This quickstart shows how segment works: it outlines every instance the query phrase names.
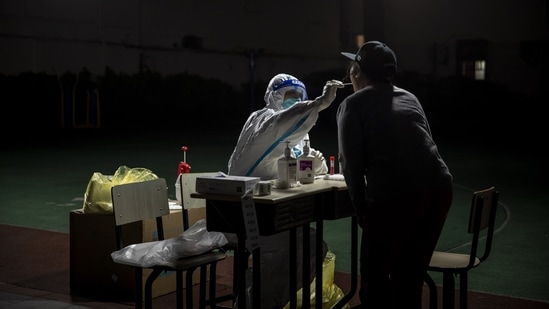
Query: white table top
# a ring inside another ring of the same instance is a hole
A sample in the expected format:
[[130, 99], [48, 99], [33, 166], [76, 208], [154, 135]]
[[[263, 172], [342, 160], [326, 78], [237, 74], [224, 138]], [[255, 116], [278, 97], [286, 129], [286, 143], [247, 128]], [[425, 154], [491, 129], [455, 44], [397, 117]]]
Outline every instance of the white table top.
[[[298, 198], [304, 197], [325, 192], [346, 190], [347, 188], [345, 181], [334, 180], [316, 179], [314, 183], [310, 184], [302, 184], [301, 186], [285, 189], [281, 189], [271, 188], [271, 195], [257, 196], [253, 196], [255, 204], [275, 204]], [[242, 198], [239, 196], [235, 196], [215, 194], [208, 194], [193, 192], [190, 197], [196, 198], [211, 199], [216, 200], [237, 201]]]

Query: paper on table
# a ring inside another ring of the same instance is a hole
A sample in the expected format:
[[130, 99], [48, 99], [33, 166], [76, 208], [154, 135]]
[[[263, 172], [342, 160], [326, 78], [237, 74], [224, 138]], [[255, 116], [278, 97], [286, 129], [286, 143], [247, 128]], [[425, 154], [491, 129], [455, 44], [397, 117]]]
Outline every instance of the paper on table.
[[329, 175], [331, 174], [326, 174], [324, 177], [325, 180], [332, 180], [341, 181], [345, 181], [345, 179], [343, 175], [341, 174], [337, 174]]

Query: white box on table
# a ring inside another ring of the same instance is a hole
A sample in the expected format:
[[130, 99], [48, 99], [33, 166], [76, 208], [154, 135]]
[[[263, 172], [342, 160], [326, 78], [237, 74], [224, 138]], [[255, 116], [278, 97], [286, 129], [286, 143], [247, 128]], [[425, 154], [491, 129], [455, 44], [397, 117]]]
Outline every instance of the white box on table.
[[208, 175], [204, 176], [196, 177], [196, 192], [201, 193], [208, 193], [228, 195], [235, 195], [239, 196], [243, 195], [247, 192], [253, 192], [256, 185], [261, 179], [258, 177], [234, 176], [230, 175]]

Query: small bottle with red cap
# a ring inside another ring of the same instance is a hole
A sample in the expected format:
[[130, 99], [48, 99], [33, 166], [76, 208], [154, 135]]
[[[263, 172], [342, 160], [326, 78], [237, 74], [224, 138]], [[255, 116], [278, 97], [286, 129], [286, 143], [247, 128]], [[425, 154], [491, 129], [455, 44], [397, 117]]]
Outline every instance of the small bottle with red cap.
[[191, 166], [186, 162], [186, 153], [188, 149], [188, 147], [186, 146], [182, 146], [181, 150], [183, 151], [184, 155], [184, 160], [179, 162], [178, 171], [177, 175], [185, 173], [190, 173]]
[[191, 167], [186, 161], [186, 153], [188, 150], [188, 146], [184, 146], [180, 149], [184, 152], [184, 157], [183, 161], [180, 161], [178, 167], [177, 175], [177, 179], [175, 184], [176, 198], [179, 205], [183, 205], [182, 204], [181, 181], [181, 177], [180, 176], [181, 174], [190, 173]]
[[334, 175], [335, 173], [335, 155], [334, 157], [333, 155], [329, 157], [330, 161], [330, 165], [329, 170], [330, 175]]

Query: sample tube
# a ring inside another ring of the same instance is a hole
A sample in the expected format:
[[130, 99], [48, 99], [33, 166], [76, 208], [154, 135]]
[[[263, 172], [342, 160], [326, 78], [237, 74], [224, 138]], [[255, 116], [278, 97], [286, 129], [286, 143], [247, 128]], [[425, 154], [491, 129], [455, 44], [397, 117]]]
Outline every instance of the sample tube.
[[331, 155], [333, 156], [330, 156], [330, 175], [334, 175], [335, 171], [335, 156]]

